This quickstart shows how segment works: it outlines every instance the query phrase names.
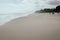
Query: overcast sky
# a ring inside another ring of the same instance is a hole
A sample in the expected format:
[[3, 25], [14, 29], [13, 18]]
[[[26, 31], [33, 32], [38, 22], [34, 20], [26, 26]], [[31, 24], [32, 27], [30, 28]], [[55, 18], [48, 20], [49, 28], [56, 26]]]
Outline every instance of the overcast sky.
[[0, 13], [20, 13], [32, 11], [37, 9], [37, 7], [41, 9], [44, 8], [52, 8], [58, 6], [56, 5], [60, 5], [60, 0], [0, 0]]

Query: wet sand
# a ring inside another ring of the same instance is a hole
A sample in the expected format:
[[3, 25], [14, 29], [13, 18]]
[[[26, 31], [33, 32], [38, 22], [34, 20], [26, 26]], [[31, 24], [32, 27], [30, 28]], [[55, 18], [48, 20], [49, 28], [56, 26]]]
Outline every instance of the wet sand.
[[51, 14], [43, 14], [45, 13], [41, 14], [35, 13], [36, 14], [32, 14], [28, 16], [18, 18], [11, 21], [1, 26], [0, 27], [0, 40], [60, 40], [60, 14], [53, 14], [55, 15]]

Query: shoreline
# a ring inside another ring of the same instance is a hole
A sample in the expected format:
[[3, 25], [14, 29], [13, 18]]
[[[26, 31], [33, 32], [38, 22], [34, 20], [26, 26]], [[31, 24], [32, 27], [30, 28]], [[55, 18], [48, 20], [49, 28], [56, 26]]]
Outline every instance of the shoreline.
[[10, 20], [6, 20], [5, 22], [1, 23], [0, 22], [0, 26], [1, 26], [15, 19], [23, 17], [28, 16], [32, 14], [35, 14], [33, 13], [29, 14], [28, 14], [20, 16], [10, 18]]
[[30, 15], [23, 17], [15, 19], [5, 24], [0, 27], [0, 40], [56, 40], [60, 39], [60, 14], [56, 14], [52, 15], [48, 14], [33, 14], [31, 15]]
[[[5, 24], [10, 22], [16, 19], [22, 18], [30, 16], [37, 15], [37, 16], [40, 15], [44, 15], [48, 16], [46, 14], [53, 16], [54, 16], [54, 14], [44, 13], [32, 13], [30, 14], [18, 17], [12, 18], [12, 19], [7, 21], [6, 19], [6, 22], [5, 22], [1, 24], [0, 25], [1, 26], [5, 25]], [[60, 14], [55, 13], [55, 14], [60, 15]]]
[[[32, 13], [30, 14], [18, 17], [12, 18], [12, 19], [7, 21], [4, 23], [0, 24], [0, 26], [6, 25], [5, 24], [10, 22], [16, 19], [18, 19], [21, 18], [19, 19], [26, 17], [35, 15], [39, 16], [38, 15], [42, 16], [40, 15], [44, 15], [48, 16], [46, 14], [53, 16], [54, 16], [54, 14], [44, 13]], [[54, 13], [58, 15], [60, 14]]]

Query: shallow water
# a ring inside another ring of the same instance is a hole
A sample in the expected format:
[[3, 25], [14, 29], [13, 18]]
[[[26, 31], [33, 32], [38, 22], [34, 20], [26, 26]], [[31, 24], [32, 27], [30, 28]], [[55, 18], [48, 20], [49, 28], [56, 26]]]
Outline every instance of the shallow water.
[[5, 24], [7, 22], [19, 17], [27, 16], [28, 15], [32, 13], [15, 13], [13, 14], [0, 14], [0, 25]]

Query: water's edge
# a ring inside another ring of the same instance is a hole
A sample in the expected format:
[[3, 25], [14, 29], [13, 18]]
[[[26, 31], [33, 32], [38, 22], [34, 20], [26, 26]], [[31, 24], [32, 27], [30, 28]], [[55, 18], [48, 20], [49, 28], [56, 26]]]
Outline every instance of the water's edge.
[[17, 18], [18, 18], [30, 15], [31, 14], [33, 13], [28, 13], [26, 14], [21, 14], [23, 15], [19, 14], [12, 14], [8, 15], [10, 14], [3, 15], [5, 14], [1, 15], [0, 16], [0, 26], [3, 25], [8, 22]]

